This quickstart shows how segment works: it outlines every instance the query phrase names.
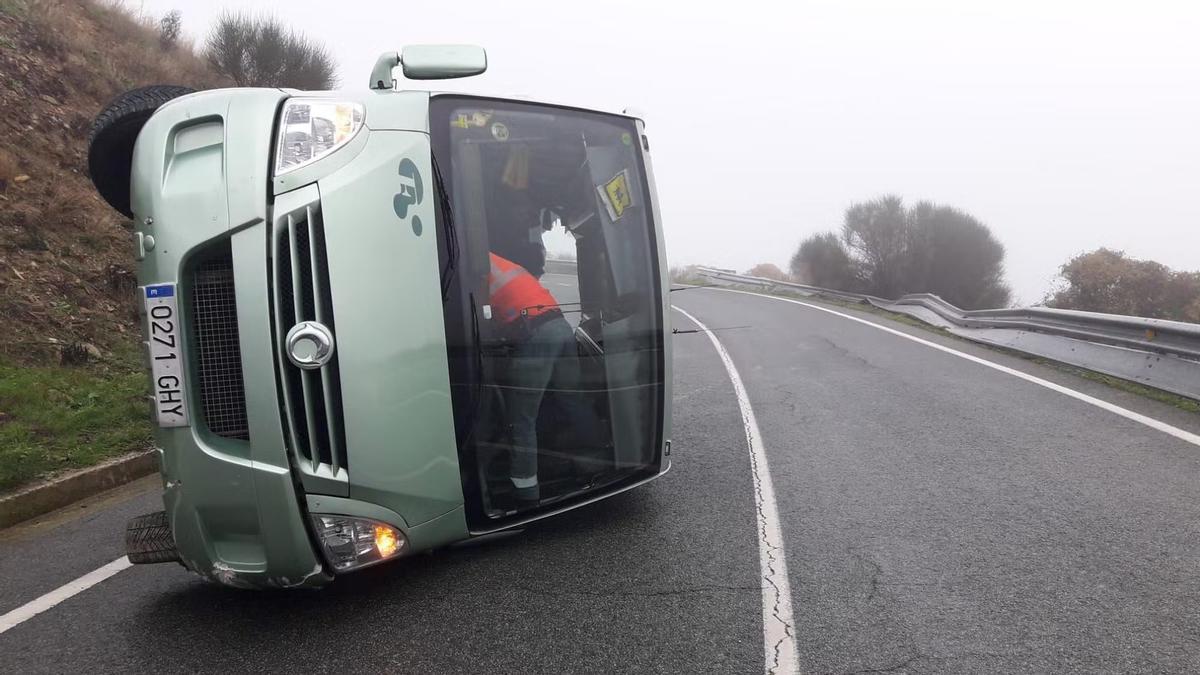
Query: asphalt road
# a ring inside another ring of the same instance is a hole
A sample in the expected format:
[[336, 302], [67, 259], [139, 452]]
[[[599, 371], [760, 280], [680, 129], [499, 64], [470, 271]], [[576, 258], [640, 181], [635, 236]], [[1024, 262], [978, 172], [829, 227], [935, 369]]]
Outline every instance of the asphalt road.
[[[803, 672], [1186, 672], [1200, 670], [1200, 447], [1048, 389], [841, 317], [769, 299], [711, 290], [672, 293], [677, 304], [712, 328], [749, 324], [751, 328], [716, 332], [742, 375], [770, 462], [789, 571], [799, 666]], [[318, 592], [256, 593], [213, 588], [172, 565], [132, 567], [0, 635], [0, 672], [126, 671], [677, 672], [763, 672], [762, 594], [751, 465], [734, 389], [709, 339], [696, 333], [675, 337], [674, 469], [653, 484], [502, 538], [425, 555], [361, 572]], [[122, 555], [122, 523], [132, 514], [161, 508], [151, 480], [94, 503], [0, 535], [0, 615]], [[887, 325], [1050, 380], [1193, 432], [1200, 431], [1197, 416], [1007, 356], [900, 325]], [[676, 313], [676, 328], [693, 327]]]
[[540, 280], [544, 287], [548, 289], [560, 305], [566, 319], [573, 327], [578, 325], [579, 316], [577, 304], [579, 300], [578, 283], [574, 276], [566, 274], [547, 271]]

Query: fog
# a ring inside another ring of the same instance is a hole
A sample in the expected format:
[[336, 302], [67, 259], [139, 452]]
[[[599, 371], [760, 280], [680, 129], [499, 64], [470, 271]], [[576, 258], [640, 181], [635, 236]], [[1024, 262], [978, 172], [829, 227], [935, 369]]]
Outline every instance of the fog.
[[487, 47], [491, 70], [481, 77], [441, 83], [446, 90], [531, 97], [619, 111], [632, 106], [647, 120], [671, 265], [702, 263], [743, 270], [764, 261], [784, 267], [804, 236], [838, 227], [848, 204], [888, 193], [957, 206], [987, 223], [1007, 248], [1007, 273], [1018, 303], [1036, 303], [1047, 292], [1060, 264], [1080, 252], [1104, 245], [1178, 268], [1200, 269], [1200, 39], [1200, 2], [1012, 1], [995, 2], [862, 0], [664, 5], [616, 0], [601, 3], [393, 2], [358, 3], [317, 1], [215, 3], [204, 0], [127, 0], [152, 17], [179, 8], [187, 34], [200, 38], [222, 7], [274, 11], [295, 28], [325, 41], [337, 60], [343, 88], [364, 88], [377, 54], [413, 42], [467, 42]]

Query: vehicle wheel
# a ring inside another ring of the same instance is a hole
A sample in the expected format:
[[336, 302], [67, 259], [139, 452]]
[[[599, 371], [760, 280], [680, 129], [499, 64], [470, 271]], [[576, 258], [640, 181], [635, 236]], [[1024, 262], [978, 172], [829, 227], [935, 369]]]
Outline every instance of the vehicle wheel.
[[126, 553], [131, 563], [138, 564], [150, 564], [180, 561], [167, 516], [163, 510], [133, 518], [127, 523], [125, 537]]
[[196, 91], [188, 87], [168, 85], [152, 85], [123, 93], [111, 101], [94, 119], [88, 138], [88, 168], [92, 182], [104, 200], [115, 209], [128, 217], [132, 217], [130, 202], [130, 177], [133, 149], [138, 134], [149, 117], [167, 101]]

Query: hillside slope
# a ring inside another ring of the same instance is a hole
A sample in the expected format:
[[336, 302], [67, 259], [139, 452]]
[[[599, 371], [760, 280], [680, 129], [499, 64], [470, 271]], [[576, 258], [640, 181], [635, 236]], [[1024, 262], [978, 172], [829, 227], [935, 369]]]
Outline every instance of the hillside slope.
[[119, 5], [88, 0], [0, 0], [0, 197], [0, 492], [63, 470], [86, 466], [148, 445], [151, 437], [146, 380], [136, 355], [139, 336], [133, 292], [135, 286], [129, 224], [97, 197], [86, 172], [86, 139], [93, 117], [113, 97], [124, 90], [151, 83], [183, 84], [198, 88], [223, 85], [187, 45], [162, 49], [155, 25], [135, 18]]
[[112, 97], [125, 90], [151, 83], [185, 84], [199, 89], [223, 84], [186, 43], [164, 50], [153, 23], [135, 18], [119, 4], [83, 0], [0, 0], [0, 157], [0, 359], [27, 365], [57, 363], [64, 345], [88, 343], [105, 355], [121, 351], [136, 340], [136, 314], [130, 298], [134, 283], [129, 224], [97, 196], [86, 173], [86, 139], [92, 118]]

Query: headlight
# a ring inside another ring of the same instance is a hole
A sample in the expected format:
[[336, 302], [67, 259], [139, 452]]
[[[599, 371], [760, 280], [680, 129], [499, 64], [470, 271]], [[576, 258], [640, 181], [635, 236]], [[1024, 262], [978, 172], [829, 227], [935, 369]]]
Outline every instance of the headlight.
[[363, 125], [364, 107], [357, 103], [315, 99], [293, 98], [285, 102], [280, 118], [275, 169], [275, 176], [281, 175], [306, 165], [331, 152], [350, 141]]
[[398, 556], [407, 550], [407, 539], [403, 533], [384, 523], [367, 519], [344, 516], [313, 514], [312, 519], [326, 558], [336, 571], [345, 571], [365, 566]]

